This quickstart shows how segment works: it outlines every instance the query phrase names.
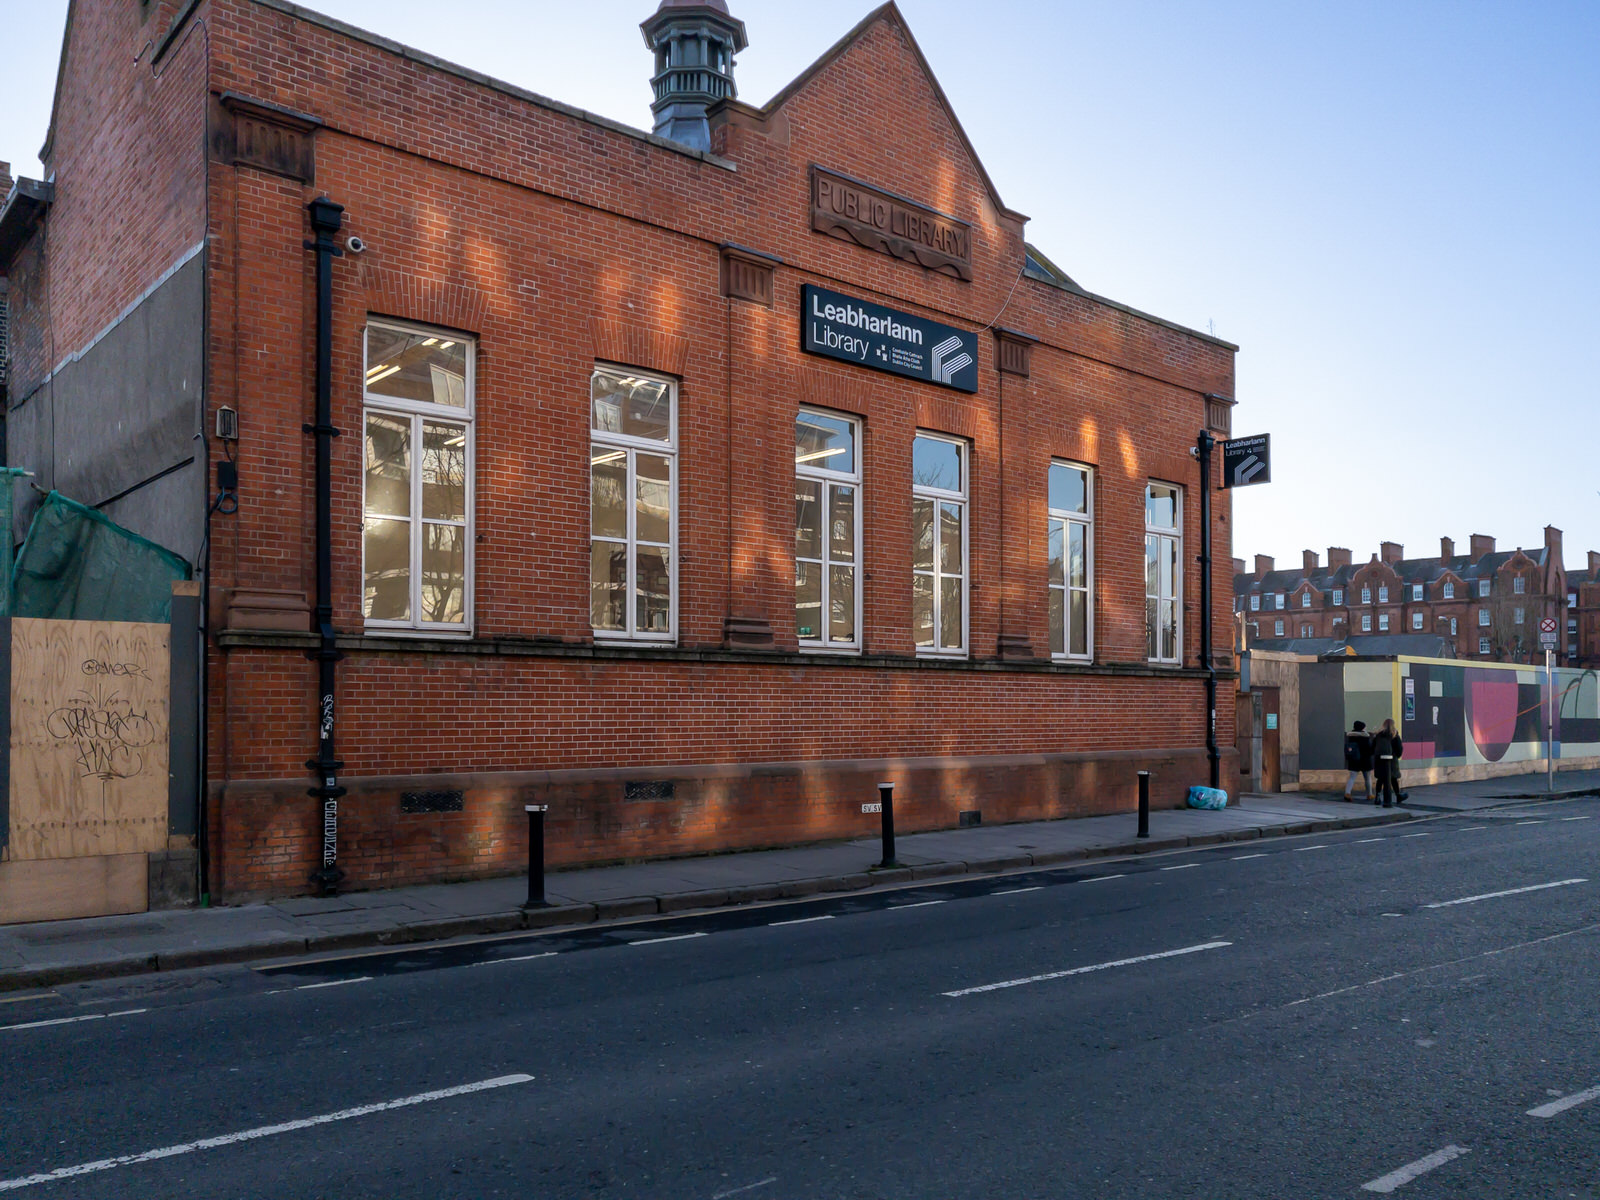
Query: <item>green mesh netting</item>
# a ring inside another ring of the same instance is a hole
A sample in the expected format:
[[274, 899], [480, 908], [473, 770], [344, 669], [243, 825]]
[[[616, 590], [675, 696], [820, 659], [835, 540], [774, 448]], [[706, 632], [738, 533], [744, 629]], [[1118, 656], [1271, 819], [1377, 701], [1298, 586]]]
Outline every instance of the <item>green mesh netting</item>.
[[183, 558], [117, 525], [101, 513], [51, 491], [34, 516], [11, 575], [11, 614], [20, 617], [168, 623], [171, 617], [171, 583], [191, 578], [191, 567]]

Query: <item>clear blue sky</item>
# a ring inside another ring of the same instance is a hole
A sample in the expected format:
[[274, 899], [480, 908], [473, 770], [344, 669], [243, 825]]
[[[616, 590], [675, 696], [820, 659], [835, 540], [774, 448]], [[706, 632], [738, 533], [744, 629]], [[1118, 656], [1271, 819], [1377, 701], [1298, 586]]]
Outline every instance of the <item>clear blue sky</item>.
[[[1298, 562], [1300, 549], [1347, 545], [1363, 560], [1384, 539], [1404, 542], [1409, 553], [1436, 553], [1439, 535], [1494, 534], [1502, 547], [1538, 544], [1547, 522], [1565, 529], [1568, 566], [1600, 546], [1600, 219], [1600, 3], [1354, 0], [1317, 4], [1055, 0], [902, 0], [902, 9], [1007, 203], [1031, 215], [1030, 237], [1088, 289], [1239, 343], [1235, 432], [1273, 434], [1275, 483], [1238, 492], [1235, 552]], [[648, 128], [648, 56], [636, 27], [653, 0], [556, 3], [546, 0], [309, 0], [312, 7], [589, 110]], [[0, 86], [0, 157], [37, 174], [67, 0], [10, 0]], [[743, 98], [763, 102], [868, 12], [871, 0], [730, 0], [751, 36], [737, 72]]]

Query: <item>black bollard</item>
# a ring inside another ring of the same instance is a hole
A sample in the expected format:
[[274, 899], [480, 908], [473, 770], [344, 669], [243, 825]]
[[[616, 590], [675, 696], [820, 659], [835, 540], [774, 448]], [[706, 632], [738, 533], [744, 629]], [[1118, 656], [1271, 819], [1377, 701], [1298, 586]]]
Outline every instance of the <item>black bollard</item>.
[[898, 866], [895, 855], [895, 840], [893, 810], [893, 790], [894, 786], [892, 782], [884, 782], [879, 785], [881, 804], [882, 854], [881, 868], [889, 868]]
[[1142, 769], [1138, 774], [1139, 803], [1138, 812], [1138, 838], [1146, 838], [1150, 837], [1149, 828], [1149, 786], [1150, 772]]
[[523, 908], [546, 907], [544, 875], [544, 821], [548, 805], [524, 805], [529, 821], [529, 843], [528, 898]]

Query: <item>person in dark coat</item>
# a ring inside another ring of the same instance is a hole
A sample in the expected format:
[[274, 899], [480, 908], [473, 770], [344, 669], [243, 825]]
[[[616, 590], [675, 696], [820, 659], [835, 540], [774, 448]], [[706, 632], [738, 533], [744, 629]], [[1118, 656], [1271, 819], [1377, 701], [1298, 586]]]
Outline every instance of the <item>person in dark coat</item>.
[[1403, 753], [1403, 742], [1392, 718], [1385, 720], [1382, 727], [1373, 739], [1373, 751], [1376, 774], [1377, 794], [1373, 802], [1386, 807], [1401, 803], [1398, 793], [1399, 763]]
[[1356, 720], [1345, 741], [1345, 764], [1349, 773], [1344, 790], [1344, 801], [1353, 801], [1353, 789], [1358, 778], [1362, 781], [1364, 790], [1363, 799], [1374, 799], [1372, 776], [1373, 758], [1373, 740], [1363, 721]]

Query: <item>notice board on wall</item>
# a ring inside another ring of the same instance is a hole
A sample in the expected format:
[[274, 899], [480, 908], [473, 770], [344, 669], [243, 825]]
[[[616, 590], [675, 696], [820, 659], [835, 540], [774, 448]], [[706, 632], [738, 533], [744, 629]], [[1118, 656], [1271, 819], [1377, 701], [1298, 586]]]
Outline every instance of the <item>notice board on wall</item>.
[[170, 728], [170, 627], [164, 624], [15, 618], [11, 622], [10, 788], [5, 857], [16, 860], [68, 858], [165, 850], [168, 832]]

